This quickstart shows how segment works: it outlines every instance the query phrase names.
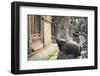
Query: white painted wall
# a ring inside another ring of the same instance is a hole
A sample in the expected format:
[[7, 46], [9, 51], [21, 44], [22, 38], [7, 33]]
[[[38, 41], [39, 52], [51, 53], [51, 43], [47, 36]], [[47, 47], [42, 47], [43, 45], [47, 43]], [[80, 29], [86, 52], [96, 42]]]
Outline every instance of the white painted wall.
[[[0, 5], [0, 76], [12, 76], [14, 75], [10, 73], [10, 66], [11, 50], [10, 46], [11, 48], [11, 30], [10, 32], [11, 28], [11, 7], [10, 3], [14, 1], [12, 0], [1, 0]], [[82, 5], [97, 6], [98, 6], [98, 8], [99, 14], [100, 12], [100, 0], [20, 0], [22, 1], [37, 2], [51, 3], [66, 4]], [[88, 76], [86, 75], [91, 76], [98, 76], [100, 75], [100, 67], [99, 69], [97, 70], [93, 70], [77, 71], [59, 72], [51, 73], [47, 73], [35, 74], [33, 75], [36, 76]], [[98, 60], [99, 68], [100, 66], [100, 51], [99, 51], [98, 56], [99, 60], [98, 58], [99, 62]], [[98, 20], [99, 24], [98, 25], [100, 24], [99, 19], [100, 21], [100, 14], [98, 16]], [[24, 76], [32, 76], [33, 74], [27, 74]], [[100, 42], [100, 35], [99, 33], [98, 39], [99, 39], [98, 42]], [[100, 29], [100, 25], [98, 28]], [[99, 32], [100, 32], [100, 30], [98, 31]], [[99, 44], [100, 46], [100, 43], [98, 43]], [[100, 50], [100, 49], [99, 49], [97, 50]], [[22, 74], [21, 76], [23, 76]]]

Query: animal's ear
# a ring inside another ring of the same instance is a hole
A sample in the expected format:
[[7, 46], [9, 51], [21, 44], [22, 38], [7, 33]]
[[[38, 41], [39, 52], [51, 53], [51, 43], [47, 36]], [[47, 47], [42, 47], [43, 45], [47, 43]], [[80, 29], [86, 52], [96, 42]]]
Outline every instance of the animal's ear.
[[56, 39], [56, 42], [59, 44], [64, 44], [66, 41], [63, 39]]
[[56, 39], [56, 41], [58, 45], [58, 46], [61, 50], [62, 46], [67, 42], [65, 40], [61, 39]]
[[62, 46], [67, 42], [63, 39], [61, 39], [61, 42]]

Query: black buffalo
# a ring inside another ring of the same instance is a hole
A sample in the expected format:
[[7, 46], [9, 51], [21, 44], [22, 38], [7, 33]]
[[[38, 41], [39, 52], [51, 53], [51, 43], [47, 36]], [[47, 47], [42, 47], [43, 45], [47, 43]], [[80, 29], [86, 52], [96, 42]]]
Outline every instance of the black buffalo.
[[62, 39], [58, 39], [57, 37], [56, 41], [60, 50], [58, 57], [58, 59], [65, 59], [63, 58], [67, 59], [65, 58], [69, 59], [78, 58], [81, 54], [81, 49], [80, 44], [72, 40], [68, 40], [66, 41]]

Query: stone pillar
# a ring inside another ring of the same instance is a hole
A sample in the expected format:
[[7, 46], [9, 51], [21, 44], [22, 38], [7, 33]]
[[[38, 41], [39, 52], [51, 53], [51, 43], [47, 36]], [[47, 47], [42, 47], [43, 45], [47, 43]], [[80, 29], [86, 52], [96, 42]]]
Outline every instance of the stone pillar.
[[56, 19], [58, 26], [57, 24], [58, 28], [58, 36], [60, 34], [62, 39], [63, 38], [66, 40], [68, 40], [69, 36], [69, 17], [58, 17], [57, 20], [58, 18], [58, 22]]
[[44, 46], [50, 46], [51, 44], [51, 26], [52, 20], [51, 22], [52, 17], [50, 16], [43, 16], [44, 24]]

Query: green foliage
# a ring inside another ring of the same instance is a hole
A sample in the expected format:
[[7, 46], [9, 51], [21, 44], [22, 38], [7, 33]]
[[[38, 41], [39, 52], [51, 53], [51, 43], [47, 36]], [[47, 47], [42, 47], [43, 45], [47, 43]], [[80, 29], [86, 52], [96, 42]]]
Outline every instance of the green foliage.
[[53, 56], [57, 56], [59, 51], [58, 47], [57, 49], [56, 47], [53, 52], [48, 55], [48, 60], [50, 60]]

